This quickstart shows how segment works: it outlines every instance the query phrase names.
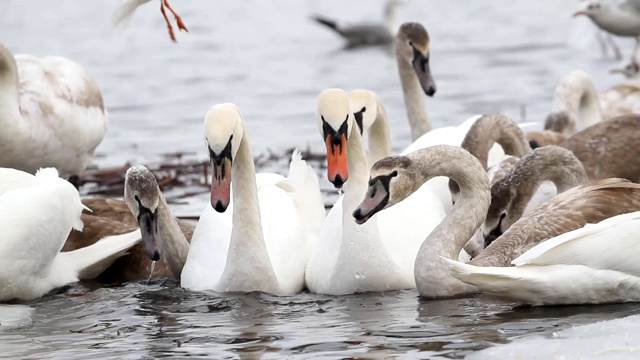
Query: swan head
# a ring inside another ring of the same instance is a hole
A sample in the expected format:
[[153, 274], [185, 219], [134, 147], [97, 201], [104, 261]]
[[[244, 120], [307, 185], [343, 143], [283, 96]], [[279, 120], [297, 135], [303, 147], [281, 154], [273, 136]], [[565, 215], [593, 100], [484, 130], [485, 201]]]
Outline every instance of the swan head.
[[320, 132], [325, 142], [327, 153], [327, 171], [328, 179], [337, 188], [341, 188], [348, 178], [347, 157], [347, 142], [353, 123], [353, 117], [351, 111], [349, 97], [345, 91], [340, 89], [333, 88], [323, 90], [318, 97], [317, 103], [316, 122]]
[[376, 119], [377, 115], [377, 102], [375, 93], [368, 90], [358, 89], [350, 92], [349, 94], [350, 106], [352, 114], [361, 134], [372, 126]]
[[163, 256], [163, 251], [158, 233], [158, 209], [160, 197], [160, 190], [155, 177], [152, 172], [142, 165], [134, 165], [127, 170], [125, 179], [124, 194], [124, 200], [132, 214], [135, 216], [138, 222], [146, 255], [153, 261], [157, 261]]
[[415, 180], [420, 179], [419, 174], [415, 173], [411, 165], [412, 161], [407, 156], [395, 156], [382, 159], [375, 163], [371, 169], [368, 189], [364, 199], [352, 214], [358, 224], [363, 224], [374, 215], [378, 212], [402, 201], [418, 189], [423, 184]]
[[432, 77], [429, 64], [430, 55], [429, 46], [429, 36], [426, 30], [421, 24], [413, 22], [403, 23], [397, 34], [395, 42], [396, 46], [396, 53], [399, 58], [411, 65], [425, 94], [432, 97], [436, 91], [436, 84]]
[[231, 103], [226, 103], [222, 104], [218, 104], [210, 108], [205, 117], [204, 124], [204, 129], [205, 143], [209, 156], [212, 168], [211, 191], [211, 195], [210, 199], [211, 205], [216, 211], [221, 213], [225, 211], [230, 203], [231, 177], [233, 160], [237, 154], [244, 130], [242, 117], [237, 106]]
[[517, 189], [513, 186], [512, 187], [507, 175], [493, 184], [491, 188], [491, 201], [489, 209], [486, 216], [483, 228], [483, 234], [485, 241], [485, 248], [503, 234], [519, 217], [512, 211], [517, 194]]

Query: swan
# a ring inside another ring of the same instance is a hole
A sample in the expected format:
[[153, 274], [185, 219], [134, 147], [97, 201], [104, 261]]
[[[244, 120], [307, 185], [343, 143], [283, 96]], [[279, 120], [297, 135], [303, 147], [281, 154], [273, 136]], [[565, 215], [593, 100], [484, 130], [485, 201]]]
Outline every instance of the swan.
[[[432, 129], [425, 103], [424, 95], [433, 96], [436, 91], [436, 85], [431, 74], [429, 65], [430, 55], [429, 45], [430, 41], [427, 31], [420, 23], [409, 22], [401, 25], [395, 40], [395, 53], [404, 100], [411, 131], [413, 142], [401, 152], [402, 156], [422, 148], [429, 146], [442, 144], [459, 146], [470, 128], [481, 116], [477, 115], [471, 117], [458, 126], [450, 126]], [[452, 203], [451, 194], [448, 188], [448, 180], [443, 177], [430, 180], [427, 184], [439, 198], [447, 212], [451, 209]], [[506, 156], [503, 150], [498, 144], [494, 144], [489, 151], [488, 160], [488, 167], [492, 167]], [[533, 123], [518, 124], [523, 129], [533, 126]]]
[[387, 0], [384, 10], [385, 19], [385, 23], [373, 23], [369, 22], [349, 25], [340, 24], [336, 21], [319, 15], [314, 15], [310, 17], [318, 23], [332, 30], [346, 40], [348, 48], [371, 45], [385, 45], [390, 44], [393, 40], [393, 33], [396, 29], [396, 15], [397, 9], [401, 2], [400, 0]]
[[72, 228], [81, 230], [83, 226], [80, 216], [84, 208], [77, 191], [70, 183], [58, 177], [56, 168], [46, 168], [38, 170], [35, 176], [15, 169], [0, 168], [0, 227], [3, 235], [0, 246], [0, 301], [37, 299], [52, 290], [77, 281], [96, 277], [115, 260], [140, 241], [140, 230], [121, 235], [106, 237], [92, 245], [70, 252], [59, 252]]
[[[329, 180], [339, 187], [344, 183], [344, 194], [336, 202], [329, 212], [322, 228], [316, 249], [312, 253], [306, 268], [306, 285], [311, 292], [335, 295], [344, 295], [358, 292], [383, 291], [416, 288], [413, 276], [413, 263], [420, 243], [444, 216], [444, 210], [435, 196], [426, 188], [421, 189], [421, 193], [409, 199], [406, 204], [373, 219], [364, 226], [357, 226], [351, 214], [366, 191], [368, 176], [368, 168], [360, 129], [355, 123], [349, 95], [341, 89], [326, 89], [319, 94], [316, 115], [316, 121], [327, 147], [328, 171]], [[368, 107], [362, 115], [367, 116], [370, 112]]]
[[[485, 243], [485, 247], [499, 237], [512, 225], [525, 214], [556, 195], [582, 184], [586, 183], [588, 179], [583, 165], [570, 150], [554, 145], [550, 145], [535, 149], [520, 159], [507, 174], [491, 186], [491, 203], [484, 222], [483, 228]], [[550, 186], [544, 185], [550, 182]]]
[[[419, 293], [424, 296], [433, 297], [447, 296], [467, 291], [468, 286], [450, 276], [447, 269], [437, 256], [441, 255], [451, 258], [458, 257], [463, 247], [481, 225], [490, 202], [489, 182], [485, 171], [479, 160], [467, 151], [457, 146], [445, 145], [436, 145], [414, 151], [406, 156], [394, 156], [383, 159], [374, 164], [371, 170], [368, 190], [365, 195], [361, 193], [359, 198], [361, 202], [351, 215], [360, 226], [367, 226], [371, 220], [375, 218], [375, 214], [384, 209], [393, 210], [395, 205], [401, 205], [403, 200], [423, 185], [427, 180], [436, 176], [448, 176], [460, 185], [460, 197], [446, 216], [427, 236], [421, 239], [417, 256], [411, 265], [415, 282]], [[408, 240], [399, 235], [392, 239], [396, 244]]]
[[[127, 27], [131, 20], [136, 9], [140, 6], [152, 0], [124, 0], [114, 13], [112, 21], [112, 25], [115, 29], [119, 27], [123, 28]], [[188, 32], [188, 30], [181, 18], [172, 8], [167, 0], [160, 0], [160, 9], [166, 23], [170, 37], [173, 42], [177, 42], [172, 26], [165, 11], [165, 6], [172, 13], [175, 19], [179, 30], [183, 30]]]
[[80, 175], [91, 162], [95, 150], [106, 134], [108, 123], [108, 118], [100, 90], [94, 80], [82, 66], [65, 58], [50, 56], [39, 58], [28, 55], [13, 55], [7, 47], [0, 43], [0, 125], [3, 129], [0, 133], [0, 167], [14, 168], [33, 174], [41, 167], [56, 167], [61, 176], [69, 179], [77, 188]]
[[[430, 178], [436, 176], [448, 176], [458, 183], [461, 189], [460, 198], [447, 216], [429, 235], [421, 246], [415, 261], [415, 280], [419, 293], [426, 297], [443, 297], [475, 292], [476, 288], [453, 277], [448, 269], [448, 265], [442, 258], [453, 259], [482, 224], [490, 203], [490, 192], [487, 177], [481, 164], [475, 157], [459, 146], [439, 145], [422, 149], [408, 155], [384, 158], [372, 166], [368, 192], [353, 215], [358, 223], [366, 223], [374, 214], [401, 202]], [[508, 266], [511, 261], [542, 241], [583, 226], [587, 223], [597, 222], [610, 217], [640, 209], [640, 186], [621, 179], [605, 179], [579, 186], [556, 196], [525, 215], [469, 263], [476, 266]], [[402, 241], [403, 237], [399, 236], [394, 240]]]
[[640, 250], [640, 210], [611, 217], [596, 223], [588, 223], [583, 227], [557, 236], [537, 245], [512, 261], [513, 267], [479, 267], [445, 259], [449, 264], [453, 276], [467, 283], [475, 286], [482, 292], [508, 300], [536, 306], [545, 305], [568, 305], [631, 302], [640, 301], [640, 268], [636, 255]]
[[532, 148], [548, 145], [557, 145], [577, 132], [603, 121], [619, 116], [630, 114], [640, 111], [640, 80], [631, 80], [620, 83], [598, 93], [588, 75], [583, 70], [573, 70], [563, 78], [556, 88], [551, 112], [546, 119], [543, 131], [531, 131], [526, 134]]
[[[130, 249], [128, 253], [117, 260], [99, 276], [98, 280], [105, 282], [120, 282], [153, 278], [179, 278], [187, 256], [189, 244], [194, 226], [186, 221], [176, 220], [160, 190], [154, 175], [143, 165], [134, 165], [127, 170], [125, 178], [124, 193], [124, 200], [104, 198], [86, 198], [81, 201], [88, 210], [83, 211], [81, 218], [84, 225], [82, 231], [71, 231], [62, 249], [63, 252], [79, 249], [92, 244], [106, 236], [123, 234], [140, 228], [142, 241]], [[152, 260], [157, 262], [152, 266]]]
[[314, 229], [319, 228], [324, 220], [324, 209], [315, 172], [301, 158], [299, 152], [293, 153], [288, 178], [275, 174], [256, 174], [250, 147], [247, 128], [237, 106], [230, 103], [214, 105], [206, 114], [204, 122], [205, 143], [212, 164], [211, 203], [206, 206], [195, 229], [181, 277], [181, 286], [193, 290], [213, 290], [218, 292], [261, 291], [281, 295], [297, 293], [304, 288], [304, 272], [309, 252], [318, 238]]

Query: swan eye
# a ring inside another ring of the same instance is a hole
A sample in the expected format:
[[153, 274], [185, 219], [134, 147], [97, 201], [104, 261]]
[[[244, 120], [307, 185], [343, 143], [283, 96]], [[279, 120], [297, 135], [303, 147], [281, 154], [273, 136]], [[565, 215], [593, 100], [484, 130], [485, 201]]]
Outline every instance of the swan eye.
[[502, 213], [500, 217], [500, 221], [501, 221], [506, 217], [506, 213]]
[[366, 111], [366, 107], [362, 107], [362, 108], [360, 112], [364, 113]]
[[390, 177], [395, 177], [399, 174], [398, 173], [395, 169], [390, 175]]
[[412, 48], [413, 47], [413, 43], [410, 41], [409, 40], [409, 44]]
[[135, 197], [134, 198], [136, 202], [140, 203], [141, 202], [137, 194], [133, 196]]

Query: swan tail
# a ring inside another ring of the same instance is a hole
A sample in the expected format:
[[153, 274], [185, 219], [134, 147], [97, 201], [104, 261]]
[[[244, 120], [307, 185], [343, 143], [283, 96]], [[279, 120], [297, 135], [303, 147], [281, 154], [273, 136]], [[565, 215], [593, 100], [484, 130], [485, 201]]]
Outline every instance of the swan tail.
[[94, 279], [107, 269], [116, 260], [127, 253], [127, 251], [141, 241], [141, 234], [139, 228], [137, 230], [124, 234], [105, 237], [94, 244], [69, 252], [63, 252], [58, 255], [66, 264], [69, 264], [72, 270], [80, 280]]
[[321, 195], [318, 177], [313, 168], [303, 159], [299, 150], [295, 149], [292, 154], [289, 170], [288, 180], [295, 189], [295, 193], [294, 200], [299, 211], [309, 225], [309, 227], [314, 233], [319, 234], [325, 218], [325, 210]]
[[118, 28], [125, 29], [129, 24], [137, 8], [150, 0], [124, 0], [120, 6], [115, 10], [112, 20], [112, 26], [114, 29]]
[[318, 23], [323, 25], [331, 29], [339, 34], [343, 36], [345, 35], [344, 33], [339, 27], [336, 21], [333, 20], [319, 15], [312, 15], [311, 18], [312, 19]]

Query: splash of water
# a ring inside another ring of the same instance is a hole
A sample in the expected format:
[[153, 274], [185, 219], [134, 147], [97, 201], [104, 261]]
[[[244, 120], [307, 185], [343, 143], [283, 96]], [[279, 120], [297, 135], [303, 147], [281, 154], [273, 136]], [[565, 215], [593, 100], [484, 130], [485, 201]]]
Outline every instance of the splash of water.
[[147, 280], [147, 286], [152, 276], [156, 263], [156, 261], [152, 261], [150, 272], [149, 276]]

